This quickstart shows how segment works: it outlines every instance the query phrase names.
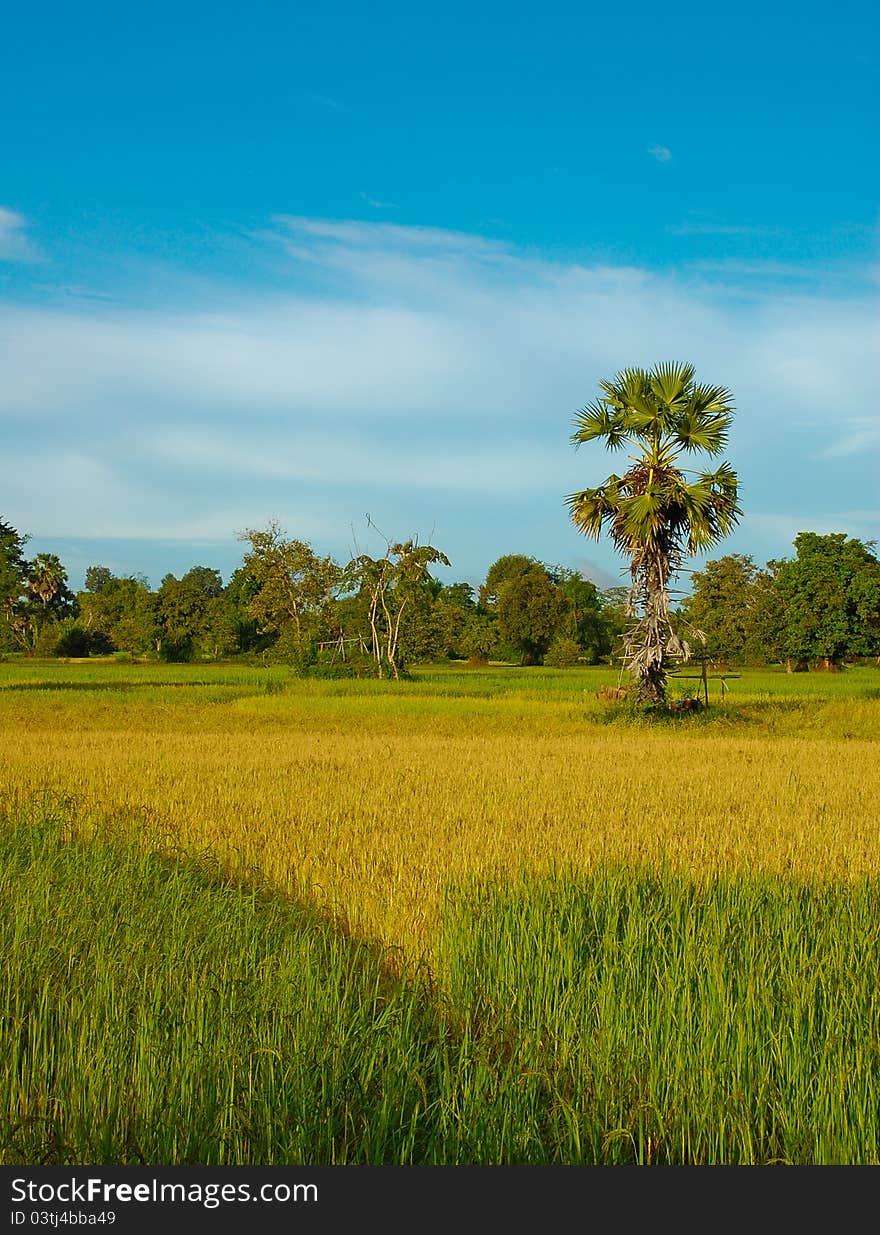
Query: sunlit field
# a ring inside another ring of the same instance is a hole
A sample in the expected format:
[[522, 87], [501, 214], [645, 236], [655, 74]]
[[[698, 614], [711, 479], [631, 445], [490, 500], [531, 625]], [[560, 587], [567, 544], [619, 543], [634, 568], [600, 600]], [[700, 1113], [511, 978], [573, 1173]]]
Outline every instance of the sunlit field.
[[596, 696], [615, 671], [430, 667], [401, 684], [297, 679], [281, 668], [8, 662], [0, 665], [0, 767], [4, 841], [2, 910], [7, 973], [2, 1051], [11, 1106], [2, 1112], [1, 1161], [101, 1161], [729, 1162], [880, 1160], [880, 1032], [875, 962], [880, 904], [880, 670], [868, 665], [832, 675], [742, 671], [724, 700], [713, 680], [708, 711], [649, 723]]
[[443, 888], [451, 879], [476, 873], [569, 869], [588, 872], [597, 862], [624, 861], [672, 867], [698, 878], [719, 871], [763, 871], [817, 876], [880, 874], [880, 759], [880, 672], [866, 667], [835, 675], [745, 674], [732, 682], [724, 707], [715, 681], [708, 713], [647, 727], [624, 723], [619, 707], [596, 698], [598, 686], [618, 680], [612, 670], [422, 670], [408, 683], [302, 681], [281, 670], [84, 664], [0, 665], [0, 773], [7, 802], [47, 790], [73, 802], [83, 819], [114, 820], [164, 852], [210, 852], [235, 869], [254, 868], [284, 891], [307, 891], [336, 910], [350, 928], [403, 950], [410, 960], [432, 958]]

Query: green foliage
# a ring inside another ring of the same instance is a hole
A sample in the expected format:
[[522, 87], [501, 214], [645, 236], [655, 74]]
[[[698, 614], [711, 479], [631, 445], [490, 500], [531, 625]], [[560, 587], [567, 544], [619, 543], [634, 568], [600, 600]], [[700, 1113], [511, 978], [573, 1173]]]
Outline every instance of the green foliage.
[[238, 537], [250, 546], [244, 557], [244, 568], [253, 589], [247, 610], [249, 617], [256, 621], [261, 632], [275, 634], [292, 621], [298, 638], [305, 642], [323, 637], [329, 630], [329, 618], [335, 592], [341, 583], [341, 570], [331, 558], [318, 556], [307, 542], [286, 538], [278, 522], [271, 521], [266, 529], [249, 529]]
[[7, 586], [13, 585], [17, 570], [19, 592], [17, 598], [7, 595], [5, 618], [14, 643], [30, 654], [46, 655], [54, 645], [54, 628], [65, 618], [74, 616], [77, 611], [76, 598], [68, 587], [66, 570], [57, 555], [46, 553], [38, 554], [31, 562], [24, 562], [19, 553], [17, 569], [12, 541], [7, 535], [8, 555], [6, 565]]
[[101, 592], [113, 579], [112, 571], [108, 567], [100, 565], [93, 565], [87, 568], [85, 576], [85, 590], [96, 594]]
[[507, 554], [499, 558], [490, 566], [485, 580], [479, 591], [479, 603], [482, 607], [494, 610], [497, 606], [501, 591], [505, 584], [519, 578], [540, 564], [536, 559], [520, 554]]
[[544, 666], [558, 668], [570, 668], [578, 664], [582, 656], [582, 647], [577, 641], [568, 636], [562, 636], [556, 638], [550, 645], [544, 657]]
[[91, 567], [86, 576], [93, 588], [80, 592], [77, 597], [80, 613], [80, 623], [90, 633], [96, 651], [116, 649], [132, 656], [161, 651], [162, 633], [157, 619], [156, 598], [149, 590], [146, 581], [137, 576], [117, 577], [106, 572], [106, 568], [95, 568], [101, 574], [93, 574]]
[[785, 655], [795, 661], [823, 660], [830, 665], [839, 665], [849, 655], [880, 655], [880, 562], [873, 552], [873, 542], [866, 543], [841, 533], [825, 535], [802, 531], [795, 539], [796, 559], [773, 564], [775, 591], [781, 603], [782, 619], [782, 639]]
[[463, 655], [474, 661], [488, 661], [499, 642], [499, 636], [497, 620], [492, 614], [475, 612], [468, 619], [460, 640], [460, 645]]
[[692, 594], [681, 606], [681, 611], [688, 624], [702, 632], [706, 636], [705, 651], [709, 657], [739, 663], [762, 659], [763, 643], [760, 625], [760, 589], [763, 582], [762, 573], [749, 555], [735, 554], [707, 562], [703, 571], [694, 571], [691, 576]]
[[550, 580], [547, 570], [541, 564], [534, 564], [525, 571], [511, 575], [500, 586], [497, 602], [498, 629], [501, 637], [515, 647], [521, 656], [523, 664], [540, 664], [554, 637], [559, 633], [570, 606], [562, 590]]
[[[243, 565], [234, 571], [224, 592], [224, 597], [233, 616], [233, 621], [235, 640], [234, 651], [238, 653], [259, 652], [269, 648], [274, 638], [274, 633], [260, 630], [259, 622], [249, 614], [250, 605], [259, 591], [259, 584]], [[213, 619], [209, 619], [209, 626], [213, 624]]]
[[28, 539], [27, 535], [21, 534], [10, 524], [0, 518], [0, 650], [9, 650], [21, 646], [19, 630], [20, 607], [25, 590], [29, 566], [23, 551]]
[[472, 586], [465, 582], [443, 585], [438, 592], [436, 600], [459, 609], [467, 614], [473, 611], [476, 605], [474, 590]]
[[577, 572], [557, 566], [549, 575], [559, 587], [568, 604], [567, 621], [567, 634], [578, 646], [587, 663], [597, 664], [612, 651], [611, 629], [606, 615], [601, 594], [594, 583]]
[[237, 615], [233, 604], [224, 596], [222, 580], [218, 571], [204, 566], [191, 568], [179, 581], [172, 573], [165, 577], [156, 597], [156, 618], [160, 633], [162, 658], [171, 661], [188, 661], [201, 657], [213, 659], [236, 652], [238, 645]]
[[62, 623], [54, 649], [54, 656], [74, 658], [85, 658], [91, 655], [93, 650], [100, 652], [109, 650], [106, 644], [99, 638], [96, 645], [96, 639], [88, 630], [76, 621]]
[[0, 641], [0, 647], [12, 648], [18, 643], [14, 631], [15, 619], [26, 587], [29, 565], [24, 556], [24, 549], [29, 537], [20, 533], [10, 524], [0, 518]]
[[386, 554], [381, 559], [362, 554], [350, 561], [343, 575], [342, 588], [358, 595], [366, 615], [365, 643], [370, 647], [377, 678], [391, 677], [397, 679], [405, 675], [408, 661], [426, 650], [426, 623], [430, 623], [430, 608], [440, 589], [428, 570], [434, 564], [450, 565], [448, 558], [432, 545], [419, 545], [414, 537], [406, 542], [386, 541]]

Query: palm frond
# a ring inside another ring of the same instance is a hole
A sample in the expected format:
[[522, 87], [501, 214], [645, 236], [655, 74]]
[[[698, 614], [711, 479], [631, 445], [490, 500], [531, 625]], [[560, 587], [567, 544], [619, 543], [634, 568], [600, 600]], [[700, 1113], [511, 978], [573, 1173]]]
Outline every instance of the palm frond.
[[692, 389], [690, 403], [695, 411], [708, 414], [725, 416], [729, 421], [734, 411], [731, 392], [724, 386], [712, 386], [705, 384], [695, 384]]
[[[690, 552], [698, 552], [710, 547], [729, 534], [738, 523], [742, 510], [738, 501], [738, 482], [735, 473], [726, 462], [712, 473], [704, 473], [689, 487], [697, 496], [695, 500], [695, 512], [689, 519], [688, 532], [688, 548]], [[700, 513], [695, 514], [697, 505]]]
[[726, 388], [719, 386], [697, 385], [691, 387], [687, 403], [682, 409], [674, 435], [677, 445], [688, 451], [703, 450], [710, 454], [718, 454], [725, 446], [733, 412], [730, 393]]
[[604, 485], [574, 493], [565, 498], [572, 521], [579, 531], [591, 538], [598, 539], [604, 522], [613, 518], [617, 510], [620, 499], [620, 478], [613, 474], [606, 481]]
[[702, 413], [688, 408], [680, 416], [673, 434], [676, 444], [688, 452], [702, 450], [710, 454], [718, 454], [727, 445], [727, 433], [730, 422], [730, 416]]
[[604, 439], [606, 448], [612, 450], [620, 449], [626, 441], [626, 430], [620, 413], [600, 399], [579, 410], [575, 419], [575, 431], [570, 438], [575, 447], [593, 440]]
[[618, 502], [619, 522], [615, 529], [619, 534], [623, 534], [628, 541], [643, 544], [650, 541], [662, 525], [664, 518], [664, 495], [662, 487], [658, 485], [628, 496], [621, 496]]
[[656, 398], [669, 409], [681, 407], [688, 401], [690, 388], [696, 371], [692, 364], [681, 362], [663, 362], [656, 365], [649, 375], [649, 384]]

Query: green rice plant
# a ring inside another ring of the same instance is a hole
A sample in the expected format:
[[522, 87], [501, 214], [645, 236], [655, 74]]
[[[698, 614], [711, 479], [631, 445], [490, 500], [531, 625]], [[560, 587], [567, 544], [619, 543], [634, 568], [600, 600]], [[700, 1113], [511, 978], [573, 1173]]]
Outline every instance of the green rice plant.
[[616, 866], [583, 875], [466, 882], [448, 892], [444, 916], [444, 980], [458, 1012], [508, 1042], [513, 1056], [545, 1076], [551, 1097], [548, 1142], [565, 1143], [585, 1161], [683, 1164], [876, 1163], [880, 1160], [880, 1004], [876, 960], [880, 946], [880, 882], [819, 882], [744, 875], [697, 880], [671, 872]]
[[173, 862], [99, 833], [86, 843], [69, 804], [48, 802], [0, 821], [0, 944], [6, 962], [0, 982], [0, 1163], [434, 1164], [501, 1163], [876, 1163], [880, 1158], [880, 1009], [876, 979], [880, 890], [871, 880], [821, 882], [753, 876], [693, 878], [667, 871], [607, 866], [592, 873], [460, 880], [446, 894], [436, 972], [411, 967], [399, 953], [354, 936], [308, 900], [281, 896], [252, 872], [224, 875], [210, 852]]
[[[254, 886], [221, 879], [209, 858], [174, 863], [119, 844], [69, 840], [69, 815], [58, 808], [15, 820], [6, 815], [0, 827], [0, 944], [4, 958], [0, 1008], [0, 1163], [383, 1163], [454, 1160], [464, 1153], [479, 1109], [492, 1110], [488, 1073], [465, 1040], [456, 1039], [430, 999], [424, 979], [396, 974], [382, 950], [347, 937], [315, 909]], [[486, 1153], [500, 1154], [498, 1138], [487, 1137]]]

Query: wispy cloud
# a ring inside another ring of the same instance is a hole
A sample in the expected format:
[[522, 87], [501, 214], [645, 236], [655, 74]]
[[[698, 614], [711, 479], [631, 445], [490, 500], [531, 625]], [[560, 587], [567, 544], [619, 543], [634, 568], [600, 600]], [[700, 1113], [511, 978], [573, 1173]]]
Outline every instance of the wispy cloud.
[[829, 510], [803, 507], [800, 513], [768, 513], [760, 512], [748, 513], [743, 520], [745, 528], [775, 541], [784, 546], [786, 556], [795, 537], [799, 532], [812, 531], [824, 536], [841, 532], [867, 540], [875, 539], [880, 525], [880, 509], [849, 509]]
[[26, 233], [26, 220], [22, 215], [8, 208], [0, 206], [0, 260], [25, 262], [39, 260], [39, 253]]
[[325, 108], [329, 110], [341, 112], [346, 110], [345, 104], [337, 98], [321, 94], [312, 93], [307, 96], [310, 101], [318, 106]]
[[880, 414], [873, 417], [853, 417], [841, 432], [837, 431], [836, 439], [819, 451], [817, 457], [821, 459], [840, 459], [880, 450]]
[[791, 279], [827, 279], [827, 273], [805, 264], [789, 263], [774, 261], [752, 261], [730, 258], [729, 259], [703, 260], [689, 263], [688, 268], [699, 272], [724, 275], [736, 278]]
[[362, 191], [360, 196], [367, 204], [375, 209], [383, 210], [390, 209], [398, 209], [398, 203], [380, 200], [372, 197]]
[[374, 221], [321, 219], [302, 216], [279, 215], [274, 218], [293, 238], [327, 241], [356, 248], [391, 250], [426, 250], [480, 252], [501, 252], [504, 246], [495, 241], [458, 231], [426, 226], [408, 226]]
[[780, 235], [780, 229], [764, 225], [740, 224], [732, 224], [708, 222], [688, 222], [673, 226], [669, 229], [672, 234], [679, 236], [765, 236]]
[[664, 145], [656, 144], [648, 148], [647, 152], [657, 161], [663, 163], [671, 161], [673, 156], [670, 148]]

